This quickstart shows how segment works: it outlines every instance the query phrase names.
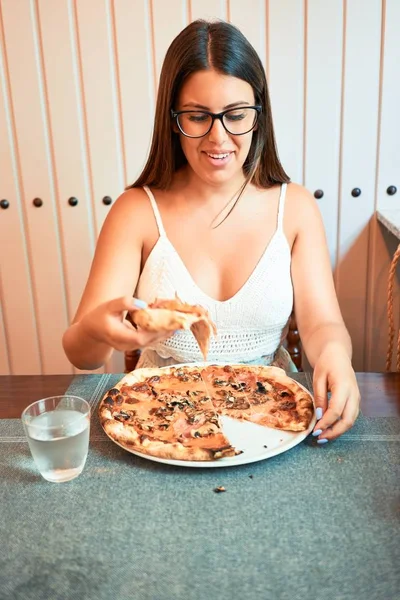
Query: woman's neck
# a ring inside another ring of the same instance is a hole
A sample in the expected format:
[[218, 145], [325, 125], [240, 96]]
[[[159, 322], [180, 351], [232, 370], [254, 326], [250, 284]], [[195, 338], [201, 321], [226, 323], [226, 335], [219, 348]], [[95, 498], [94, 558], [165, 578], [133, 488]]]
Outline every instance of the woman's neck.
[[238, 176], [220, 184], [213, 184], [205, 181], [199, 177], [187, 164], [183, 169], [176, 173], [174, 187], [185, 193], [185, 195], [200, 204], [204, 204], [221, 205], [221, 207], [235, 198], [239, 193], [245, 183], [245, 178], [243, 174], [239, 172]]

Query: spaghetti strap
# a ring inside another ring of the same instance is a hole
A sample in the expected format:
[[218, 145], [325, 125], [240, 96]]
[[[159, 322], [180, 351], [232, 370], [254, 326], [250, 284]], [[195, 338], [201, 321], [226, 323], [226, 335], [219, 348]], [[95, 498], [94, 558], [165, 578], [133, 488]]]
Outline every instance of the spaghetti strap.
[[283, 225], [284, 209], [287, 186], [287, 183], [282, 183], [281, 187], [278, 210], [278, 216], [277, 229], [282, 231]]
[[158, 227], [159, 233], [160, 236], [164, 236], [166, 235], [162, 222], [161, 215], [158, 208], [157, 203], [154, 196], [152, 192], [148, 187], [149, 186], [143, 186], [143, 189], [146, 193], [149, 198], [154, 214], [156, 222]]

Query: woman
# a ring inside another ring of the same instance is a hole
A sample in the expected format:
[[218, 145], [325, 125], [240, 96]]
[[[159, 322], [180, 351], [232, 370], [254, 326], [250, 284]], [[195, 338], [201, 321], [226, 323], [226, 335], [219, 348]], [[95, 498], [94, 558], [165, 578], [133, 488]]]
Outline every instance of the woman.
[[[334, 439], [352, 426], [358, 414], [359, 396], [354, 372], [351, 365], [351, 342], [343, 322], [335, 293], [322, 221], [313, 197], [302, 187], [290, 182], [277, 156], [265, 73], [258, 55], [240, 31], [229, 23], [196, 21], [184, 29], [170, 45], [161, 72], [152, 144], [147, 164], [137, 181], [120, 196], [108, 215], [100, 234], [90, 275], [74, 321], [64, 335], [63, 342], [67, 356], [77, 368], [94, 369], [104, 364], [115, 349], [125, 351], [138, 348], [142, 350], [139, 366], [152, 366], [200, 360], [199, 351], [191, 332], [180, 331], [171, 336], [166, 331], [156, 334], [135, 330], [125, 319], [126, 314], [156, 299], [172, 297], [177, 293], [186, 302], [204, 305], [217, 325], [218, 335], [211, 343], [209, 359], [218, 361], [276, 364], [290, 370], [290, 358], [281, 346], [294, 300], [297, 321], [304, 349], [314, 370], [314, 390], [318, 421], [314, 431], [320, 444]], [[327, 391], [333, 392], [328, 408]]]

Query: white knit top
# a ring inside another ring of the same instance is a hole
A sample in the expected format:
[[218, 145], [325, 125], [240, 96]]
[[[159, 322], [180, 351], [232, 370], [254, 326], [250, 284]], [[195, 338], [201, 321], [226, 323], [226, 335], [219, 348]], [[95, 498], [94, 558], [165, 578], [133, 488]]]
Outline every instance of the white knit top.
[[[210, 348], [207, 360], [218, 362], [252, 362], [261, 359], [263, 364], [270, 364], [287, 331], [287, 326], [293, 304], [293, 290], [291, 278], [291, 251], [283, 230], [284, 207], [287, 184], [282, 184], [280, 195], [276, 229], [267, 247], [248, 279], [234, 296], [224, 301], [215, 300], [202, 291], [196, 284], [176, 250], [167, 237], [156, 201], [150, 189], [144, 187], [152, 205], [159, 232], [159, 237], [145, 264], [137, 285], [135, 296], [149, 303], [158, 298], [173, 298], [176, 292], [181, 300], [188, 303], [202, 305], [207, 309], [218, 330], [217, 336], [211, 340]], [[166, 364], [196, 362], [204, 360], [192, 332], [183, 330], [175, 333], [171, 338], [143, 351], [137, 367], [152, 366], [162, 366]]]

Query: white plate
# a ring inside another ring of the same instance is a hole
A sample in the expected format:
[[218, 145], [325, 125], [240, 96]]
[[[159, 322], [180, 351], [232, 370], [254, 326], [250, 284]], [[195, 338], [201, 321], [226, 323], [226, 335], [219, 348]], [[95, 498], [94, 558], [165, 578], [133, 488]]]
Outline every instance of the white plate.
[[[242, 451], [240, 455], [209, 461], [186, 461], [160, 458], [141, 453], [135, 450], [126, 448], [114, 440], [113, 441], [124, 449], [133, 454], [152, 461], [177, 466], [200, 468], [211, 468], [235, 466], [251, 463], [273, 457], [290, 449], [302, 442], [312, 431], [316, 422], [315, 412], [307, 430], [299, 432], [290, 432], [269, 428], [245, 421], [240, 421], [224, 416], [220, 417], [224, 433], [235, 448]], [[182, 366], [203, 367], [207, 364], [219, 364], [215, 362], [210, 363], [181, 365], [169, 365], [178, 367]], [[309, 390], [295, 380], [295, 383], [301, 387], [309, 394]]]

